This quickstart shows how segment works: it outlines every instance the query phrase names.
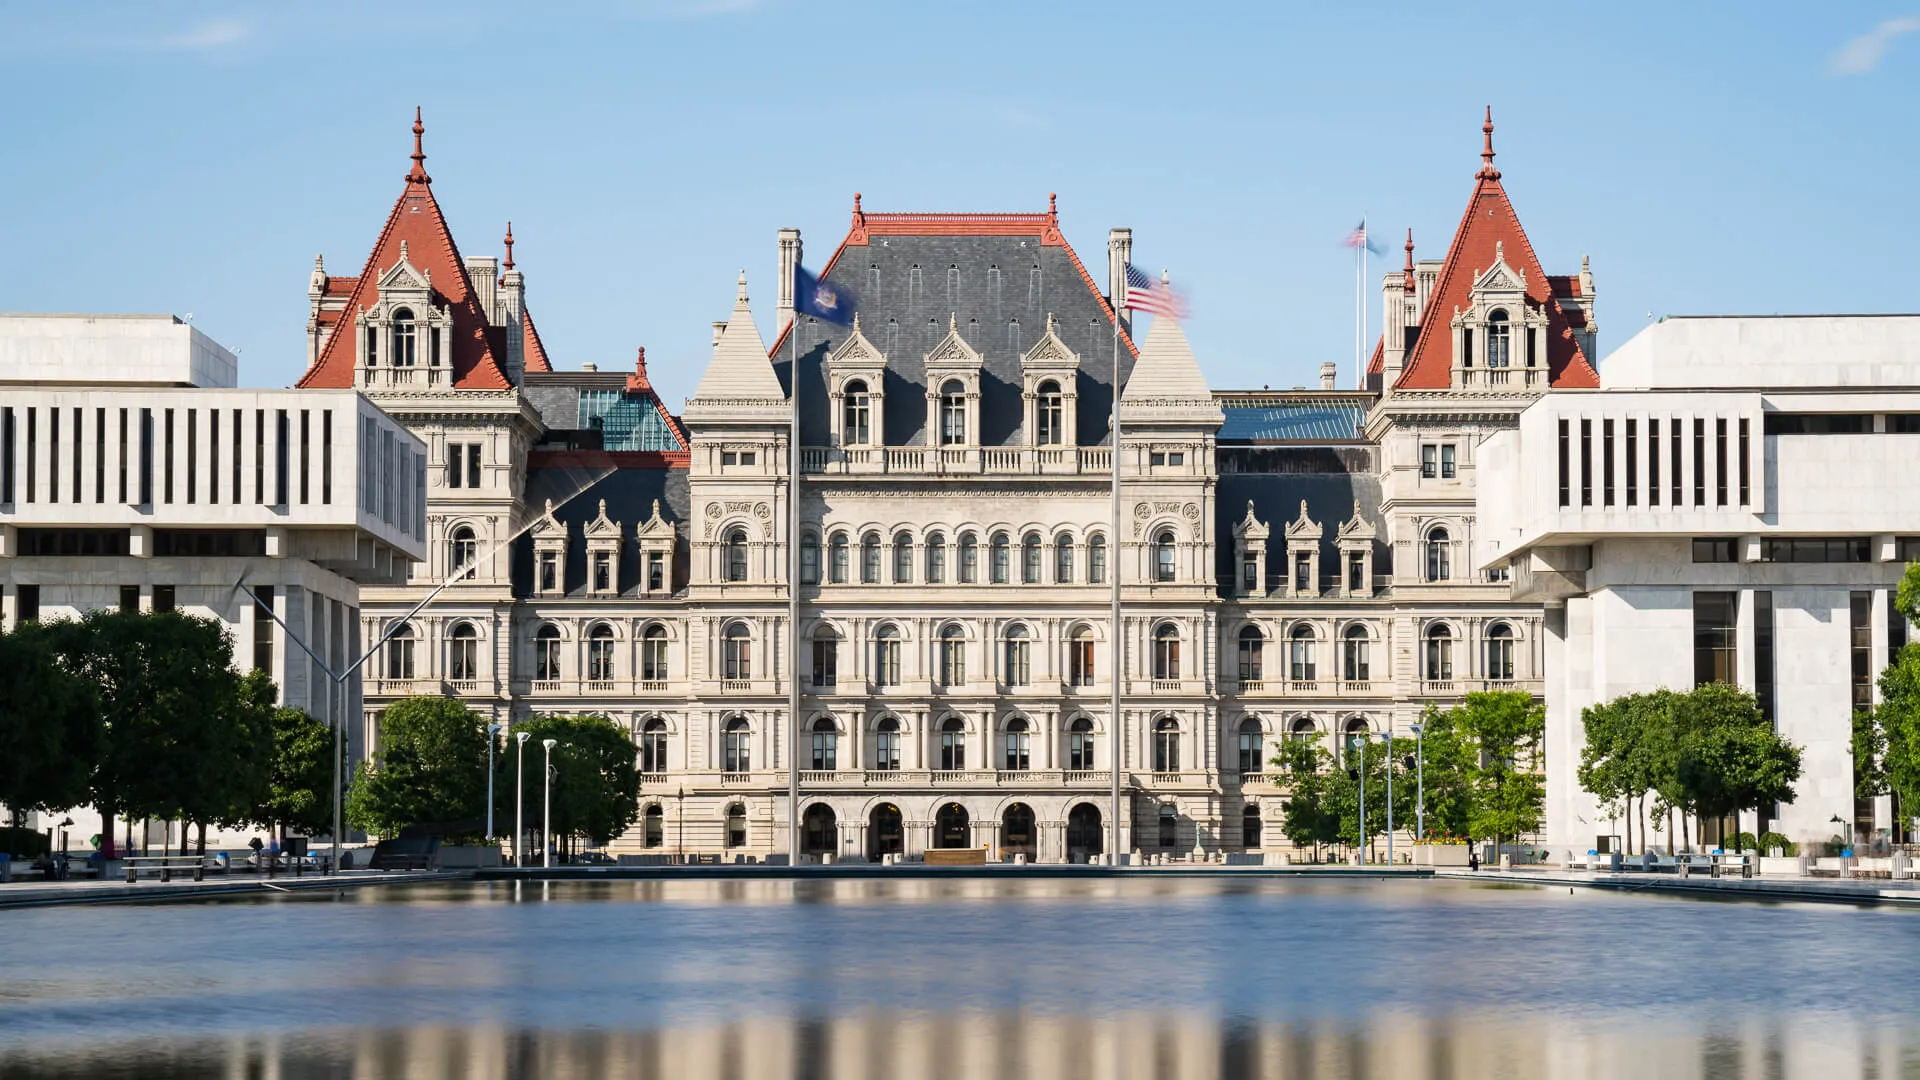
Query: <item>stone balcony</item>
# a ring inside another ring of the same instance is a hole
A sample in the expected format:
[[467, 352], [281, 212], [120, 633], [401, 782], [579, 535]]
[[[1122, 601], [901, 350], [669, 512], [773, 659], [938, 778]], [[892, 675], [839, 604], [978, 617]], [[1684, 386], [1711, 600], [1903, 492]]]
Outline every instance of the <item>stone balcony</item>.
[[801, 470], [808, 475], [1009, 476], [1110, 476], [1114, 464], [1110, 448], [1040, 447], [802, 447]]

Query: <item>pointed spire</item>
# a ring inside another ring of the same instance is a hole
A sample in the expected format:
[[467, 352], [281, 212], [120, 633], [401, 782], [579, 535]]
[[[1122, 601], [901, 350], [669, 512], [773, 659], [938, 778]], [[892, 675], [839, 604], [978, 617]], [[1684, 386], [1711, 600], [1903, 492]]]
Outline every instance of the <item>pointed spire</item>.
[[626, 382], [626, 391], [631, 392], [647, 392], [652, 390], [646, 363], [645, 347], [641, 344], [638, 348], [634, 373], [628, 376]]
[[1486, 109], [1485, 120], [1483, 127], [1483, 148], [1481, 155], [1484, 163], [1475, 176], [1480, 179], [1499, 180], [1502, 174], [1493, 164], [1495, 154], [1492, 143], [1493, 123], [1491, 119], [1491, 109], [1489, 104]]
[[782, 402], [787, 398], [775, 374], [764, 343], [749, 307], [745, 275], [743, 270], [739, 275], [736, 302], [732, 314], [715, 345], [711, 360], [687, 408], [696, 414], [710, 410], [737, 410], [742, 403]]
[[515, 265], [513, 254], [514, 239], [510, 220], [508, 221], [503, 243], [505, 248], [504, 269], [509, 270], [514, 269]]
[[414, 146], [412, 156], [413, 165], [406, 179], [409, 183], [431, 184], [431, 179], [424, 169], [425, 156], [422, 145], [422, 138], [424, 131], [420, 109], [417, 105], [415, 120], [413, 126]]
[[1404, 247], [1405, 252], [1404, 277], [1403, 286], [1404, 292], [1411, 294], [1416, 292], [1414, 258], [1413, 260], [1414, 244], [1411, 228], [1409, 226]]

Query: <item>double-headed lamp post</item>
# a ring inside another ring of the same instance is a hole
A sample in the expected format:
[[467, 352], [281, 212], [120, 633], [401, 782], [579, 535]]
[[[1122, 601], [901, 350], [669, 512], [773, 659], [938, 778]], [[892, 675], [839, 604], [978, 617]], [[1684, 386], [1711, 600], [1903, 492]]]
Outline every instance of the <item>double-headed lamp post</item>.
[[488, 725], [487, 803], [485, 816], [486, 826], [485, 836], [488, 843], [492, 843], [494, 836], [494, 776], [495, 742], [497, 737], [507, 726], [502, 722], [493, 722]]
[[1417, 722], [1409, 726], [1416, 737], [1416, 758], [1417, 792], [1416, 810], [1417, 818], [1417, 840], [1425, 840], [1424, 821], [1424, 775], [1423, 740], [1424, 724]]
[[512, 845], [515, 866], [524, 866], [523, 843], [524, 834], [523, 827], [524, 763], [524, 747], [531, 734], [524, 730], [516, 733], [516, 790], [515, 813], [515, 832]]
[[547, 738], [542, 743], [545, 753], [544, 788], [544, 797], [542, 827], [543, 868], [550, 868], [552, 852], [550, 821], [552, 769], [551, 758], [552, 751], [557, 744], [557, 739]]

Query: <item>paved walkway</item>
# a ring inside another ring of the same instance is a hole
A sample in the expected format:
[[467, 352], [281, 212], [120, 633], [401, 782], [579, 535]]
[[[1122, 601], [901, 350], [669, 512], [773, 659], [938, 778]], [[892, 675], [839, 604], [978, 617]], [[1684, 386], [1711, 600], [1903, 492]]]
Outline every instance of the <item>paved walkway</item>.
[[1698, 874], [1684, 878], [1672, 873], [1617, 873], [1564, 870], [1542, 866], [1503, 870], [1482, 868], [1478, 872], [1454, 868], [1435, 870], [1435, 877], [1606, 889], [1630, 892], [1663, 892], [1730, 899], [1843, 903], [1872, 906], [1885, 905], [1920, 908], [1920, 882], [1906, 881], [1784, 877], [1718, 878]]
[[282, 874], [269, 878], [251, 874], [209, 875], [201, 882], [192, 881], [190, 873], [163, 883], [155, 877], [142, 877], [138, 883], [130, 885], [121, 880], [73, 880], [58, 882], [16, 880], [0, 885], [0, 909], [46, 905], [183, 900], [206, 896], [242, 895], [344, 888], [405, 882], [464, 880], [471, 876], [470, 872], [388, 872], [348, 870], [334, 877], [311, 873], [298, 877]]

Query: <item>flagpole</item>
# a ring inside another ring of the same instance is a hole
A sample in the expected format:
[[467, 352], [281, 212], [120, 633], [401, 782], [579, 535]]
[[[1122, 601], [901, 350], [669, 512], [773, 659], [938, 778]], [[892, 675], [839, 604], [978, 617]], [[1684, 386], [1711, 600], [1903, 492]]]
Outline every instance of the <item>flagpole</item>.
[[790, 457], [788, 561], [789, 618], [788, 627], [788, 712], [790, 753], [788, 762], [789, 802], [789, 867], [798, 866], [800, 853], [799, 786], [798, 756], [800, 749], [800, 676], [799, 589], [801, 521], [800, 487], [801, 477], [800, 416], [799, 404], [801, 384], [797, 363], [798, 299], [796, 294], [789, 327], [791, 410]]
[[1360, 249], [1360, 278], [1359, 282], [1360, 312], [1359, 347], [1356, 357], [1356, 388], [1364, 385], [1366, 357], [1365, 348], [1365, 340], [1367, 336], [1368, 320], [1367, 260], [1370, 253], [1370, 239], [1367, 232], [1367, 218], [1363, 213], [1362, 228], [1362, 241]]
[[1122, 554], [1121, 445], [1120, 401], [1122, 388], [1119, 366], [1120, 310], [1127, 286], [1125, 272], [1121, 273], [1120, 296], [1113, 297], [1113, 395], [1110, 426], [1112, 434], [1112, 473], [1110, 499], [1110, 565], [1107, 569], [1110, 583], [1110, 720], [1109, 724], [1111, 841], [1109, 845], [1109, 865], [1119, 866], [1121, 846], [1121, 805], [1122, 690], [1124, 655], [1121, 606], [1122, 602], [1121, 579], [1126, 560]]

